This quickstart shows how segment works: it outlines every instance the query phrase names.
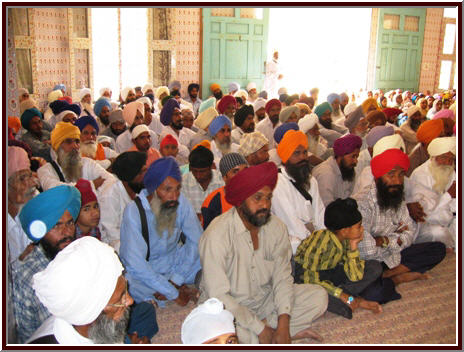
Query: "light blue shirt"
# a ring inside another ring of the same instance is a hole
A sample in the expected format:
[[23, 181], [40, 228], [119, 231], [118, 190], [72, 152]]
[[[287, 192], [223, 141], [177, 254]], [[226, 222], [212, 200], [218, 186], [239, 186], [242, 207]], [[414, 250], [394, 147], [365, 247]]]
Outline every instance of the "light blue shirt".
[[[156, 220], [147, 199], [148, 193], [144, 188], [139, 195], [146, 214], [149, 234], [150, 252], [149, 261], [146, 261], [147, 245], [142, 235], [141, 227], [140, 214], [134, 200], [128, 204], [123, 215], [120, 234], [120, 257], [127, 271], [126, 276], [129, 282], [129, 289], [130, 293], [137, 303], [154, 299], [153, 293], [157, 292], [163, 294], [169, 301], [178, 298], [178, 290], [167, 280], [170, 280], [179, 286], [185, 283], [193, 283], [196, 274], [201, 268], [198, 247], [199, 239], [202, 233], [202, 229], [198, 219], [189, 201], [181, 194], [178, 199], [179, 203], [175, 228], [170, 237], [166, 229], [160, 237], [156, 229]], [[182, 231], [186, 238], [185, 245], [178, 244]]]

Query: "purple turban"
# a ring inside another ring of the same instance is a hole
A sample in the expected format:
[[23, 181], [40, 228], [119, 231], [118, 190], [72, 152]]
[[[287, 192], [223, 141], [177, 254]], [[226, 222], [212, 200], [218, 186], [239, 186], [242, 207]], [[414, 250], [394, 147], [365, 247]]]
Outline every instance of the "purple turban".
[[180, 109], [180, 106], [176, 99], [172, 98], [171, 97], [164, 105], [161, 111], [160, 116], [160, 120], [163, 125], [168, 126], [171, 124], [172, 119], [172, 115], [174, 111], [175, 107], [176, 108]]
[[356, 149], [362, 148], [361, 147], [362, 143], [362, 139], [358, 136], [353, 134], [348, 134], [348, 135], [338, 138], [334, 143], [333, 147], [334, 153], [336, 157], [341, 157], [347, 154], [351, 153]]
[[169, 156], [158, 159], [150, 165], [144, 177], [143, 181], [148, 194], [152, 194], [163, 182], [169, 176], [180, 182], [182, 178], [179, 167], [176, 161], [173, 157]]
[[394, 128], [391, 126], [376, 126], [370, 130], [366, 137], [366, 142], [368, 146], [369, 147], [373, 147], [378, 140], [386, 136], [389, 136], [394, 134]]

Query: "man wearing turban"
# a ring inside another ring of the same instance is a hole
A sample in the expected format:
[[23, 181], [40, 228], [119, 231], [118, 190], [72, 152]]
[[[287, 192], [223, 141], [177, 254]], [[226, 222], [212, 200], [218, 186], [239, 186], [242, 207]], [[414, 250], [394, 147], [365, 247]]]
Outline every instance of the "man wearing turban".
[[[127, 271], [127, 277], [129, 284], [129, 292], [137, 303], [156, 299], [159, 305], [164, 305], [163, 301], [167, 300], [176, 302], [179, 306], [185, 306], [191, 299], [196, 301], [198, 293], [197, 289], [187, 286], [194, 283], [197, 275], [201, 268], [198, 250], [198, 242], [202, 232], [200, 224], [193, 208], [185, 196], [180, 192], [182, 179], [179, 168], [174, 158], [168, 157], [159, 159], [149, 166], [143, 180], [145, 188], [139, 193], [137, 198], [126, 206], [121, 224], [120, 257]], [[185, 236], [184, 243], [181, 247], [179, 242], [182, 232]]]
[[408, 119], [401, 125], [400, 130], [406, 146], [406, 153], [411, 153], [411, 152], [418, 142], [416, 134], [420, 125], [424, 122], [426, 118], [422, 114], [418, 106], [414, 105], [407, 109], [407, 113]]
[[79, 103], [77, 104], [80, 108], [81, 112], [81, 115], [77, 117], [89, 115], [94, 117], [95, 118], [96, 118], [95, 113], [93, 109], [92, 102], [91, 92], [90, 88], [82, 88], [79, 92]]
[[426, 272], [442, 261], [446, 253], [445, 244], [438, 242], [430, 242], [414, 244], [416, 226], [409, 215], [404, 196], [404, 175], [409, 166], [409, 157], [399, 149], [389, 149], [373, 157], [371, 164], [371, 170], [375, 180], [369, 186], [355, 196], [363, 219], [364, 235], [358, 246], [362, 260], [377, 260], [383, 262], [387, 269], [383, 272], [383, 277], [390, 277], [396, 285], [415, 280], [428, 278]]
[[320, 133], [323, 138], [328, 141], [328, 147], [331, 148], [336, 139], [340, 138], [344, 134], [349, 130], [346, 127], [333, 123], [331, 115], [332, 117], [333, 108], [329, 102], [325, 102], [315, 107], [313, 111], [318, 117], [318, 121]]
[[231, 121], [227, 116], [223, 115], [219, 115], [213, 119], [208, 128], [208, 132], [212, 138], [211, 146], [211, 150], [214, 155], [214, 159], [216, 166], [218, 166], [220, 159], [225, 155], [231, 152], [237, 152], [239, 148], [238, 144], [232, 142], [231, 137], [231, 131], [232, 125]]
[[101, 135], [111, 137], [114, 141], [112, 149], [116, 149], [115, 142], [117, 137], [123, 133], [127, 128], [125, 121], [122, 114], [122, 110], [118, 108], [112, 110], [109, 116], [108, 120], [110, 125], [98, 135]]
[[335, 93], [332, 93], [327, 96], [327, 102], [331, 105], [332, 109], [331, 118], [334, 124], [335, 123], [343, 123], [345, 116], [342, 111], [341, 108], [341, 98], [339, 94]]
[[222, 92], [220, 84], [214, 83], [210, 85], [210, 91], [212, 92], [213, 96], [216, 100], [220, 100], [223, 96], [223, 92]]
[[238, 109], [234, 116], [234, 121], [236, 128], [233, 129], [231, 134], [232, 142], [238, 144], [240, 143], [240, 139], [247, 133], [252, 133], [255, 129], [254, 114], [254, 110], [252, 105], [244, 105], [239, 109]]
[[137, 97], [136, 96], [135, 90], [131, 87], [125, 87], [125, 88], [121, 90], [120, 94], [121, 108], [125, 108], [123, 107], [131, 102], [132, 102], [136, 101]]
[[250, 166], [257, 165], [269, 161], [270, 156], [269, 153], [269, 142], [265, 136], [259, 131], [254, 132], [245, 134], [242, 138], [240, 142], [239, 152], [247, 161]]
[[200, 239], [199, 249], [203, 271], [201, 286], [201, 302], [213, 297], [222, 301], [227, 309], [233, 314], [236, 320], [236, 330], [240, 343], [291, 343], [292, 339], [317, 336], [309, 328], [312, 322], [325, 312], [328, 300], [327, 294], [323, 288], [313, 285], [294, 285], [291, 273], [291, 262], [292, 251], [288, 239], [287, 229], [277, 216], [271, 215], [271, 198], [278, 179], [278, 170], [274, 163], [268, 162], [239, 171], [229, 182], [225, 188], [226, 199], [233, 207], [210, 224]]
[[310, 163], [314, 166], [318, 165], [332, 155], [334, 154], [332, 148], [327, 148], [326, 143], [324, 139], [321, 135], [319, 126], [318, 121], [319, 120], [317, 114], [311, 113], [306, 115], [301, 119], [298, 122], [299, 129], [306, 135], [308, 143], [308, 152]]
[[133, 146], [127, 151], [138, 151], [147, 154], [146, 166], [148, 167], [155, 161], [161, 157], [159, 151], [151, 146], [151, 141], [150, 130], [144, 123], [135, 127], [132, 132], [132, 136]]
[[81, 134], [78, 127], [66, 122], [59, 122], [51, 133], [52, 160], [38, 169], [37, 173], [42, 187], [45, 190], [64, 184], [74, 185], [80, 178], [90, 181], [95, 192], [105, 183], [109, 183], [114, 182], [114, 177], [101, 166], [92, 159], [80, 156], [80, 144]]
[[227, 116], [231, 121], [233, 118], [237, 108], [237, 102], [235, 97], [231, 95], [227, 95], [217, 102], [217, 111], [221, 114]]
[[112, 110], [112, 107], [110, 99], [105, 97], [101, 97], [95, 102], [94, 109], [95, 114], [97, 117], [97, 121], [99, 125], [100, 130], [104, 130], [109, 127], [110, 122], [109, 121], [109, 117]]
[[334, 156], [329, 158], [325, 161], [314, 168], [313, 175], [317, 179], [322, 200], [325, 206], [338, 198], [344, 199], [351, 196], [355, 182], [355, 171], [362, 143], [362, 139], [358, 136], [353, 134], [349, 134], [336, 140], [333, 147], [334, 152]]
[[24, 111], [21, 116], [21, 126], [27, 130], [27, 132], [21, 136], [20, 140], [30, 146], [33, 156], [41, 157], [47, 161], [51, 161], [51, 157], [50, 152], [51, 148], [50, 143], [50, 132], [44, 129], [43, 126], [42, 114], [39, 110], [35, 108], [31, 108]]
[[272, 208], [272, 212], [284, 222], [288, 229], [289, 237], [293, 253], [295, 253], [297, 248], [301, 241], [311, 234], [314, 229], [318, 230], [324, 228], [323, 216], [324, 212], [324, 205], [321, 199], [317, 180], [311, 174], [311, 168], [307, 152], [308, 148], [307, 139], [305, 135], [302, 131], [289, 130], [284, 135], [277, 147], [277, 152], [282, 162], [283, 167], [278, 176], [278, 182], [273, 194]]
[[32, 286], [32, 279], [33, 275], [45, 269], [49, 263], [58, 253], [75, 239], [75, 227], [74, 223], [78, 216], [81, 202], [79, 192], [74, 186], [62, 185], [41, 193], [27, 202], [19, 213], [19, 218], [22, 228], [29, 238], [29, 239], [39, 244], [32, 247], [32, 251], [22, 260], [17, 262], [17, 266], [13, 267], [12, 273], [13, 283], [13, 301], [15, 318], [17, 323], [18, 342], [24, 343], [50, 315], [48, 309], [41, 303], [36, 295]]
[[266, 109], [265, 111], [266, 102], [267, 102], [264, 98], [258, 97], [253, 104], [253, 106], [254, 112], [256, 117], [255, 118], [256, 123], [258, 123], [263, 120], [266, 116]]
[[[198, 128], [198, 130], [195, 135], [191, 136], [190, 142], [188, 146], [189, 150], [190, 150], [196, 145], [204, 140], [212, 141], [212, 137], [209, 133], [209, 126], [214, 119], [218, 116], [218, 113], [214, 107], [215, 106], [211, 106], [202, 111], [200, 106], [200, 112], [198, 116], [194, 122], [194, 126]], [[215, 98], [211, 98], [206, 101], [202, 103], [202, 105], [209, 101]]]
[[[50, 104], [50, 108], [51, 108], [54, 115], [49, 121], [52, 126], [55, 126], [59, 122], [63, 121], [73, 123], [78, 119], [81, 114], [82, 110], [79, 104], [71, 104], [65, 100], [58, 99]], [[81, 115], [83, 116], [86, 114]]]
[[282, 107], [282, 103], [277, 99], [272, 99], [266, 102], [265, 109], [267, 117], [261, 120], [256, 126], [256, 130], [262, 133], [268, 140], [270, 144], [269, 147], [274, 149], [275, 145], [275, 142], [273, 138], [276, 128], [282, 124], [279, 119], [279, 117]]
[[433, 139], [428, 145], [428, 152], [430, 159], [415, 169], [411, 176], [411, 196], [414, 201], [418, 201], [421, 205], [426, 215], [423, 222], [419, 223], [419, 232], [415, 242], [418, 243], [430, 241], [436, 241], [443, 242], [447, 248], [455, 248], [456, 243], [456, 177], [455, 166], [456, 144], [456, 137], [443, 137]]

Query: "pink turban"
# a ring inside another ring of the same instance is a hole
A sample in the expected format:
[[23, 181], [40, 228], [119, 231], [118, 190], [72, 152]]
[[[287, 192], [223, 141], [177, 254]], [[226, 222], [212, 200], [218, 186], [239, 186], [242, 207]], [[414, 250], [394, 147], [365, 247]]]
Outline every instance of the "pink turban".
[[277, 99], [271, 99], [266, 103], [265, 108], [266, 113], [269, 113], [269, 111], [272, 107], [276, 105], [277, 106], [282, 107], [282, 106], [281, 102]]
[[8, 178], [16, 172], [22, 170], [30, 170], [30, 161], [27, 153], [23, 148], [14, 146], [8, 146]]
[[352, 134], [348, 134], [348, 135], [338, 138], [334, 143], [333, 148], [335, 156], [340, 156], [340, 157], [353, 152], [356, 148], [357, 149], [361, 148], [362, 144], [362, 140], [359, 136]]
[[122, 113], [124, 119], [129, 126], [132, 126], [133, 123], [137, 114], [137, 111], [140, 111], [143, 116], [144, 114], [144, 104], [139, 101], [135, 101], [130, 103], [125, 106]]
[[442, 109], [434, 115], [432, 119], [434, 120], [440, 118], [450, 118], [454, 120], [455, 120], [455, 115], [453, 111], [448, 109]]

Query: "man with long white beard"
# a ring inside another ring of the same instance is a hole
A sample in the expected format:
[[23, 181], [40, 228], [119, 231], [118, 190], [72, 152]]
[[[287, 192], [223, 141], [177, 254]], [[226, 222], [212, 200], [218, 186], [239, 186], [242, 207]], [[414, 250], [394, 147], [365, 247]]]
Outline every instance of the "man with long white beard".
[[213, 119], [208, 128], [209, 133], [213, 138], [211, 145], [211, 150], [214, 155], [214, 161], [217, 167], [221, 158], [225, 155], [231, 152], [237, 152], [239, 148], [239, 145], [231, 142], [231, 132], [232, 124], [230, 120], [227, 116], [223, 115], [219, 115]]
[[411, 176], [412, 186], [411, 192], [413, 200], [420, 203], [426, 215], [424, 219], [426, 221], [419, 224], [419, 231], [415, 243], [431, 241], [439, 241], [444, 243], [447, 248], [455, 248], [456, 242], [456, 176], [455, 169], [456, 137], [443, 137], [432, 140], [428, 146], [427, 150], [430, 156], [429, 160], [414, 170]]
[[79, 117], [89, 115], [94, 116], [96, 119], [96, 116], [91, 103], [92, 100], [91, 95], [91, 90], [88, 88], [82, 88], [79, 92], [79, 102], [78, 104], [81, 109], [81, 113]]
[[95, 119], [91, 116], [83, 116], [76, 120], [74, 125], [78, 127], [81, 131], [80, 150], [82, 156], [87, 157], [94, 160], [105, 169], [107, 169], [118, 155], [115, 151], [110, 148], [104, 146], [96, 141], [97, 136], [99, 132], [99, 127]]
[[[187, 285], [198, 282], [201, 268], [198, 251], [198, 242], [202, 232], [200, 224], [193, 208], [189, 202], [180, 192], [182, 179], [179, 168], [174, 158], [168, 157], [158, 159], [148, 168], [143, 181], [145, 188], [139, 194], [137, 198], [126, 206], [121, 224], [120, 257], [127, 271], [130, 293], [137, 303], [156, 299], [159, 305], [164, 306], [163, 302], [167, 300], [176, 302], [179, 306], [184, 306], [191, 300], [196, 301], [198, 294], [198, 290]], [[184, 234], [183, 245], [180, 244], [182, 232]]]
[[341, 98], [337, 93], [332, 93], [328, 95], [327, 100], [331, 105], [332, 109], [331, 118], [334, 123], [336, 123], [340, 124], [344, 122], [345, 118], [345, 116], [342, 111], [341, 108], [340, 104]]
[[308, 152], [310, 163], [315, 166], [321, 163], [332, 155], [333, 155], [333, 151], [331, 148], [327, 148], [322, 142], [323, 141], [325, 142], [321, 135], [318, 123], [319, 119], [317, 115], [313, 113], [305, 116], [297, 122], [301, 131], [306, 135], [308, 143]]
[[81, 134], [78, 127], [66, 122], [59, 122], [51, 133], [52, 157], [52, 161], [40, 167], [37, 171], [41, 186], [45, 190], [52, 188], [61, 184], [65, 184], [74, 185], [81, 177], [91, 182], [93, 190], [98, 195], [98, 188], [104, 184], [112, 183], [115, 180], [113, 175], [109, 173], [92, 159], [80, 156], [80, 139]]

